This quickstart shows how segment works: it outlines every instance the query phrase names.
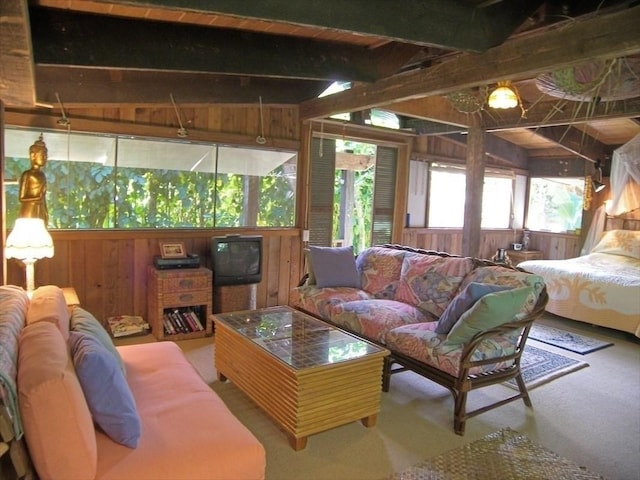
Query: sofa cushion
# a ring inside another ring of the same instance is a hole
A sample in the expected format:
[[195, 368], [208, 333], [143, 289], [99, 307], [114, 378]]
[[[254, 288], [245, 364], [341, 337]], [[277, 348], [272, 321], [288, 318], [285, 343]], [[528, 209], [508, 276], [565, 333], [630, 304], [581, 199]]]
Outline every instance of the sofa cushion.
[[42, 321], [28, 325], [23, 329], [19, 342], [19, 357], [18, 380], [20, 408], [27, 444], [39, 477], [43, 479], [77, 479], [94, 478], [96, 474], [97, 454], [95, 431], [89, 410], [73, 367], [67, 346], [57, 326], [50, 322]]
[[471, 282], [455, 297], [447, 307], [438, 321], [435, 331], [436, 333], [447, 334], [463, 313], [470, 309], [480, 298], [487, 294], [509, 289], [512, 287], [498, 285], [477, 283], [478, 282]]
[[[387, 348], [412, 358], [422, 363], [431, 365], [453, 376], [458, 376], [463, 349], [464, 345], [452, 344], [446, 341], [446, 335], [435, 333], [436, 321], [427, 323], [411, 324], [395, 328], [387, 333], [386, 340]], [[517, 336], [514, 332], [502, 335], [497, 335], [480, 343], [477, 349], [472, 356], [472, 360], [480, 360], [494, 358], [514, 353]], [[513, 360], [506, 362], [499, 362], [473, 367], [468, 371], [472, 375], [507, 367], [513, 364]]]
[[353, 301], [339, 304], [333, 310], [331, 321], [336, 324], [375, 342], [384, 343], [387, 332], [396, 327], [403, 325], [434, 320], [421, 310], [411, 305], [392, 300], [376, 299]]
[[396, 300], [416, 306], [436, 316], [440, 317], [455, 295], [463, 279], [473, 268], [472, 258], [458, 257], [452, 257], [446, 258], [435, 255], [426, 255], [418, 253], [407, 252], [404, 257], [400, 281], [397, 293]]
[[154, 342], [117, 347], [128, 370], [127, 379], [135, 398], [142, 422], [143, 435], [135, 451], [114, 442], [100, 430], [95, 433], [99, 451], [97, 479], [104, 480], [134, 479], [139, 480], [218, 479], [265, 479], [265, 449], [246, 426], [232, 413], [219, 395], [205, 383], [174, 342]]
[[70, 313], [62, 290], [58, 286], [49, 285], [37, 288], [32, 295], [26, 321], [27, 325], [41, 321], [48, 321], [54, 323], [59, 329], [62, 334], [65, 341], [68, 339], [69, 331], [69, 323]]
[[462, 344], [468, 342], [474, 335], [514, 320], [517, 314], [526, 315], [523, 311], [528, 300], [534, 296], [533, 290], [530, 286], [487, 294], [478, 300], [471, 309], [464, 313], [453, 327], [447, 336], [447, 342], [451, 344]]
[[126, 377], [126, 370], [123, 361], [110, 336], [106, 329], [100, 323], [91, 313], [75, 305], [71, 312], [70, 327], [71, 331], [76, 331], [85, 333], [94, 337], [112, 354], [117, 361], [123, 373]]
[[123, 374], [120, 366], [114, 356], [94, 337], [86, 333], [71, 331], [69, 338], [69, 343], [76, 372], [78, 377], [93, 419], [111, 439], [116, 442], [131, 448], [137, 447], [141, 432], [141, 424], [136, 407], [135, 400]]
[[328, 287], [345, 287], [360, 288], [360, 278], [356, 266], [355, 258], [352, 246], [340, 247], [324, 247], [310, 246], [310, 252], [312, 263], [312, 267], [316, 280], [317, 286], [321, 288]]
[[312, 315], [322, 319], [330, 320], [334, 309], [337, 306], [345, 302], [372, 298], [371, 295], [363, 290], [349, 287], [323, 288], [318, 288], [316, 284], [294, 288], [290, 293], [289, 304], [293, 307], [305, 311]]
[[361, 252], [357, 257], [356, 264], [361, 276], [361, 288], [370, 293], [376, 298], [382, 298], [392, 300], [396, 300], [396, 294], [400, 278], [405, 251], [382, 247], [371, 247]]

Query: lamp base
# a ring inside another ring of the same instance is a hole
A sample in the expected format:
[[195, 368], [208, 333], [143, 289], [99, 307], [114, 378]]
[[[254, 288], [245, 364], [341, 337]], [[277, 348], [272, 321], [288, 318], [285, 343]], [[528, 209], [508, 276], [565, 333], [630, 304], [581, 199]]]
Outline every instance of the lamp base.
[[26, 289], [28, 297], [31, 298], [32, 294], [35, 289], [34, 274], [34, 269], [35, 259], [24, 259], [23, 262], [26, 268]]

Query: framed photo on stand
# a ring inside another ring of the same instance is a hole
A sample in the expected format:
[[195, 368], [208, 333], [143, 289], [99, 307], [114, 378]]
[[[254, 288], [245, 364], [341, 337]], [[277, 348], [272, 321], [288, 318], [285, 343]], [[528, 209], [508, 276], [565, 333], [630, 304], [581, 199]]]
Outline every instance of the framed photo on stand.
[[160, 242], [160, 250], [162, 259], [171, 258], [186, 258], [187, 256], [185, 246], [183, 242]]

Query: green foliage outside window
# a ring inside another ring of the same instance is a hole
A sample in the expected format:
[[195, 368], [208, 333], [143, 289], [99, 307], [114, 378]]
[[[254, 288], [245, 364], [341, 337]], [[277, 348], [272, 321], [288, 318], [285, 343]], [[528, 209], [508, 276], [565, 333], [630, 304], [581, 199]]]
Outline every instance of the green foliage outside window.
[[[49, 159], [44, 169], [47, 180], [47, 203], [49, 214], [49, 228], [66, 229], [206, 228], [255, 226], [260, 227], [290, 227], [295, 225], [295, 185], [296, 155], [265, 174], [251, 175], [197, 171], [123, 167], [104, 165], [98, 161], [90, 162]], [[7, 227], [12, 228], [20, 208], [18, 194], [18, 182], [22, 172], [30, 168], [29, 158], [8, 158], [5, 161]], [[29, 153], [26, 146], [25, 157]], [[257, 212], [251, 216], [247, 212]]]

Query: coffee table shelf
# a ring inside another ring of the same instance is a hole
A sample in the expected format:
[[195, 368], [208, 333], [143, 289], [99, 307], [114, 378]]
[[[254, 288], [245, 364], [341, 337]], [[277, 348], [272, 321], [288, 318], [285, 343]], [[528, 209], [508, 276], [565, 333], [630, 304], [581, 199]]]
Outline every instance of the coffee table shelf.
[[215, 363], [220, 380], [229, 379], [279, 424], [288, 435], [292, 446], [296, 451], [305, 448], [308, 436], [348, 423], [359, 420], [368, 428], [375, 425], [379, 411], [384, 357], [389, 354], [387, 350], [288, 307], [271, 307], [265, 309], [214, 315], [216, 334]]

